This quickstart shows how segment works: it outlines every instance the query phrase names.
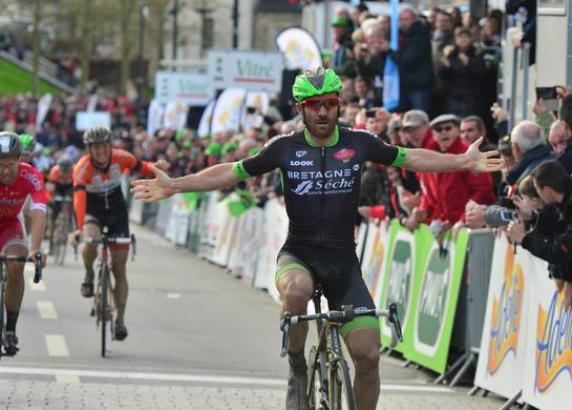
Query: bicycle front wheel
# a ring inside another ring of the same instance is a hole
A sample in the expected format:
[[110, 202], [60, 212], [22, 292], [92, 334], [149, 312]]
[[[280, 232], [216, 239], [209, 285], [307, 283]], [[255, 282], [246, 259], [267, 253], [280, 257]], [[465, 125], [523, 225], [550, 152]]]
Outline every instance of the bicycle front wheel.
[[343, 358], [337, 362], [336, 367], [330, 370], [329, 393], [330, 410], [357, 410], [348, 364]]
[[322, 375], [320, 359], [316, 357], [317, 353], [316, 346], [313, 346], [310, 351], [308, 358], [308, 388], [309, 410], [318, 410], [324, 408], [324, 402], [327, 397], [326, 392], [326, 382], [323, 380]]

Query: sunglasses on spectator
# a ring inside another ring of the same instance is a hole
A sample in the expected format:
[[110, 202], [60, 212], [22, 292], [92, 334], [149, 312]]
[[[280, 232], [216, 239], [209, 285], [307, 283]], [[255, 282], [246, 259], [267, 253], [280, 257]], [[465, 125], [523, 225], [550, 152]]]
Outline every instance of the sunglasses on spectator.
[[444, 131], [448, 132], [452, 130], [455, 127], [452, 125], [447, 125], [443, 126], [436, 126], [433, 128], [436, 132], [440, 132]]
[[329, 96], [331, 97], [315, 98], [309, 98], [303, 101], [302, 104], [305, 107], [311, 110], [316, 112], [320, 110], [322, 104], [327, 110], [339, 107], [340, 103], [339, 97], [335, 96]]

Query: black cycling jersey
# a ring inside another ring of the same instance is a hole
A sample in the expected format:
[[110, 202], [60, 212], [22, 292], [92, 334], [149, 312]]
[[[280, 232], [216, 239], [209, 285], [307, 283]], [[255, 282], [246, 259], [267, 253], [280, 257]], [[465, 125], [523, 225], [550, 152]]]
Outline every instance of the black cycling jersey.
[[374, 135], [366, 131], [337, 127], [332, 143], [326, 147], [320, 147], [311, 138], [307, 130], [275, 137], [255, 156], [236, 163], [234, 169], [240, 179], [263, 174], [279, 167], [281, 173], [287, 213], [290, 221], [287, 243], [336, 248], [355, 248], [354, 233], [355, 220], [359, 199], [362, 164], [366, 161], [372, 161], [387, 165], [400, 165], [404, 163], [408, 152], [404, 149], [389, 145]]

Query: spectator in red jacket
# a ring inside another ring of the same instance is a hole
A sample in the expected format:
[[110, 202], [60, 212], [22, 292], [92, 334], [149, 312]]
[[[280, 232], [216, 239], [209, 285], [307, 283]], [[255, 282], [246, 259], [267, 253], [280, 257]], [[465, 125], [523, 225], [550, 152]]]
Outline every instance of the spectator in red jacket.
[[[415, 228], [421, 223], [429, 223], [436, 220], [453, 225], [460, 221], [464, 221], [465, 205], [470, 200], [483, 204], [492, 204], [495, 200], [492, 181], [490, 174], [475, 174], [469, 171], [458, 171], [447, 173], [424, 173], [420, 174], [422, 189], [421, 203], [407, 220], [406, 225], [411, 228]], [[450, 114], [445, 114], [434, 119], [430, 124], [435, 134], [434, 140], [428, 145], [427, 149], [434, 149], [444, 153], [459, 154], [467, 151], [468, 145], [460, 136], [460, 120], [457, 116]]]

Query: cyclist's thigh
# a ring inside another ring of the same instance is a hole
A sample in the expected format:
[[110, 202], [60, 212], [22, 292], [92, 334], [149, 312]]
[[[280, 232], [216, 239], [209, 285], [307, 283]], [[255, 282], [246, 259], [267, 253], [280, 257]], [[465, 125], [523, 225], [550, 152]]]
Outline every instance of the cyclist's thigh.
[[348, 333], [344, 338], [347, 347], [351, 357], [359, 361], [364, 359], [369, 360], [379, 360], [380, 334], [379, 327], [378, 329], [362, 327]]
[[[376, 307], [373, 300], [363, 280], [359, 263], [356, 257], [351, 264], [346, 265], [346, 273], [335, 286], [328, 286], [328, 293], [325, 294], [327, 298], [330, 309], [337, 310], [346, 305], [351, 305], [355, 308], [366, 308], [371, 309]], [[341, 331], [342, 336], [346, 336], [352, 332], [361, 329], [372, 329], [379, 332], [379, 318], [370, 316], [364, 316], [356, 318], [350, 322], [343, 325]]]
[[289, 292], [294, 291], [302, 293], [309, 300], [313, 292], [314, 287], [314, 283], [310, 269], [307, 264], [302, 261], [299, 257], [288, 251], [281, 251], [277, 259], [277, 270], [275, 278], [275, 281], [277, 289], [282, 296]]
[[[21, 243], [13, 242], [7, 244], [2, 251], [2, 255], [13, 256], [27, 256], [29, 252], [27, 247]], [[9, 276], [22, 275], [24, 270], [24, 263], [20, 262], [12, 261], [6, 261], [7, 272]]]
[[[118, 244], [111, 247], [111, 258], [112, 264], [114, 268], [120, 266], [126, 266], [127, 261], [129, 252], [128, 244], [126, 244], [127, 248], [119, 246], [124, 244]], [[115, 274], [123, 273], [114, 269], [113, 272]]]
[[[101, 223], [98, 218], [91, 215], [86, 215], [83, 230], [83, 237], [86, 238], [101, 239]], [[96, 248], [98, 246], [95, 244], [86, 244], [86, 247]]]
[[23, 225], [21, 220], [19, 218], [15, 218], [11, 220], [0, 224], [0, 254], [6, 254], [8, 247], [13, 246], [19, 246], [27, 249], [28, 247], [26, 232]]

